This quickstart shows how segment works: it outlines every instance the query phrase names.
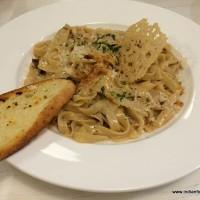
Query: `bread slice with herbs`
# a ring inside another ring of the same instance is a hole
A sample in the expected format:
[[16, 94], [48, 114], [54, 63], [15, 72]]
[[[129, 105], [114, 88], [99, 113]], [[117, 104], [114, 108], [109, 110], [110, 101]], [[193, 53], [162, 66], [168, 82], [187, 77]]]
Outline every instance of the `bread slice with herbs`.
[[49, 79], [14, 90], [4, 94], [0, 95], [0, 161], [20, 149], [33, 139], [39, 132], [43, 128], [53, 119], [61, 108], [65, 104], [70, 100], [75, 91], [75, 86], [72, 81], [63, 79]]

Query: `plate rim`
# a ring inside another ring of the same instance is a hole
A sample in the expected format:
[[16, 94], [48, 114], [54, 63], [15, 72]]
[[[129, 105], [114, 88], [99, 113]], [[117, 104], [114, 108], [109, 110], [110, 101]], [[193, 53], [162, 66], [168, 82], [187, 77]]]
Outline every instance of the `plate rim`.
[[[182, 177], [176, 178], [170, 181], [162, 183], [158, 185], [150, 186], [139, 189], [135, 189], [131, 188], [127, 189], [123, 188], [120, 190], [107, 190], [83, 188], [72, 186], [74, 187], [69, 186], [56, 183], [49, 180], [44, 180], [44, 178], [41, 179], [40, 177], [25, 171], [25, 170], [20, 168], [20, 166], [14, 164], [12, 160], [12, 156], [11, 158], [8, 158], [7, 161], [9, 163], [16, 168], [25, 173], [30, 175], [31, 176], [51, 184], [69, 188], [78, 190], [96, 192], [106, 192], [104, 193], [111, 192], [123, 192], [134, 191], [143, 190], [149, 188], [153, 188], [173, 182], [173, 181], [181, 178], [191, 173], [195, 170], [199, 168], [200, 166], [198, 166], [194, 169], [188, 170], [189, 171], [182, 176]], [[73, 2], [71, 1], [67, 2], [56, 2], [49, 5], [44, 6], [30, 11], [8, 22], [8, 24], [14, 23], [24, 17], [28, 14], [35, 13], [36, 9], [38, 11], [45, 9], [43, 8], [53, 7], [54, 5], [61, 4], [67, 4]], [[142, 5], [142, 4], [147, 5], [151, 7], [162, 9], [172, 13], [188, 20], [196, 25], [198, 25], [198, 27], [200, 27], [198, 24], [191, 20], [181, 15], [168, 10], [169, 9], [162, 8], [154, 5], [141, 2], [127, 0], [126, 2], [130, 2]], [[6, 29], [7, 24], [4, 24], [4, 25], [0, 27], [0, 33], [2, 28]], [[77, 3], [81, 1], [80, 0], [76, 0]], [[87, 2], [90, 2], [90, 0], [87, 0]]]

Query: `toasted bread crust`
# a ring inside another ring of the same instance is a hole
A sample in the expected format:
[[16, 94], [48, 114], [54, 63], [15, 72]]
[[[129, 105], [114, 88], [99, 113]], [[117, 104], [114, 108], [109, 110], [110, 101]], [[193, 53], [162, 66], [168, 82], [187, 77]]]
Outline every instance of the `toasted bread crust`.
[[[39, 134], [39, 133], [53, 118], [57, 114], [64, 104], [66, 104], [70, 99], [75, 91], [75, 86], [72, 82], [68, 80], [68, 85], [56, 96], [52, 99], [50, 101], [47, 106], [43, 109], [43, 111], [39, 113], [37, 118], [33, 125], [22, 135], [20, 135], [7, 145], [6, 145], [1, 149], [0, 150], [0, 160], [1, 160], [9, 156], [25, 146], [27, 144], [35, 137]], [[30, 85], [29, 86], [22, 87], [22, 88], [11, 91], [4, 94], [0, 95], [0, 99], [8, 98], [17, 92], [21, 92], [21, 91], [25, 92]], [[51, 81], [52, 79], [48, 80], [46, 80], [38, 83], [32, 84], [31, 85], [35, 85], [43, 83], [41, 82]]]

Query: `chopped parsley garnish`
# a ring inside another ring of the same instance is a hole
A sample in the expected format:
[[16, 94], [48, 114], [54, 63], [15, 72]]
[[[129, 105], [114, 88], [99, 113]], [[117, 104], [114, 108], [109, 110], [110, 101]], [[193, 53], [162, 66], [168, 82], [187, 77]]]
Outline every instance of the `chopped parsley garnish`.
[[121, 47], [122, 46], [120, 46], [116, 44], [112, 44], [110, 45], [108, 44], [109, 49], [114, 53], [117, 53]]
[[130, 94], [132, 93], [128, 93], [124, 91], [125, 92], [120, 93], [114, 92], [116, 91], [111, 91], [111, 96], [118, 98], [119, 98], [120, 102], [121, 101], [125, 98], [132, 101], [134, 100], [134, 96], [132, 95]]
[[116, 38], [115, 34], [108, 33], [101, 36], [98, 36], [98, 39], [102, 39], [108, 37], [110, 37], [114, 40], [116, 40]]
[[107, 40], [105, 39], [108, 37], [112, 38], [113, 41], [115, 41], [116, 37], [114, 34], [109, 34], [109, 33], [98, 37], [97, 40], [92, 43], [96, 48], [98, 50], [104, 51], [102, 52], [104, 53], [108, 51], [110, 51], [114, 53], [117, 53], [121, 47], [120, 45], [116, 44], [109, 44]]
[[117, 53], [121, 47], [122, 46], [120, 46], [116, 44], [109, 44], [104, 41], [98, 42], [99, 41], [95, 41], [93, 44], [96, 48], [98, 50], [102, 50], [103, 52], [104, 53], [108, 51], [110, 51], [114, 53]]
[[117, 93], [116, 95], [119, 99], [121, 102], [126, 96], [126, 92], [124, 92], [121, 94]]

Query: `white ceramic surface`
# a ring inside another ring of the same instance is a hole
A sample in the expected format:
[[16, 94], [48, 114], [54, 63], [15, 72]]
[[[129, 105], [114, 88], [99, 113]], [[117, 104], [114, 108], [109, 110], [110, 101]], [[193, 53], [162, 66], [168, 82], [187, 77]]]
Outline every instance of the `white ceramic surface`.
[[[14, 20], [0, 29], [0, 51], [2, 67], [0, 77], [0, 91], [2, 92], [16, 87], [17, 80], [20, 75], [21, 64], [25, 54], [29, 51], [32, 45], [39, 40], [55, 31], [66, 22], [73, 25], [101, 22], [128, 25], [144, 17], [148, 18], [153, 22], [159, 22], [162, 29], [169, 36], [170, 40], [184, 56], [188, 58], [188, 63], [191, 68], [194, 88], [190, 82], [192, 98], [185, 111], [179, 119], [173, 126], [148, 139], [133, 143], [112, 145], [79, 144], [46, 130], [28, 146], [8, 159], [10, 163], [19, 169], [33, 176], [51, 183], [67, 187], [84, 190], [108, 192], [115, 191], [141, 190], [141, 189], [153, 187], [169, 182], [186, 175], [199, 167], [200, 159], [200, 155], [195, 153], [200, 151], [198, 128], [198, 119], [200, 111], [199, 99], [200, 51], [198, 38], [200, 34], [200, 29], [198, 25], [183, 17], [164, 9], [144, 4], [128, 1], [97, 1], [87, 0], [83, 2], [79, 1], [67, 2], [48, 6], [29, 13]], [[80, 14], [74, 16], [75, 11]]]

